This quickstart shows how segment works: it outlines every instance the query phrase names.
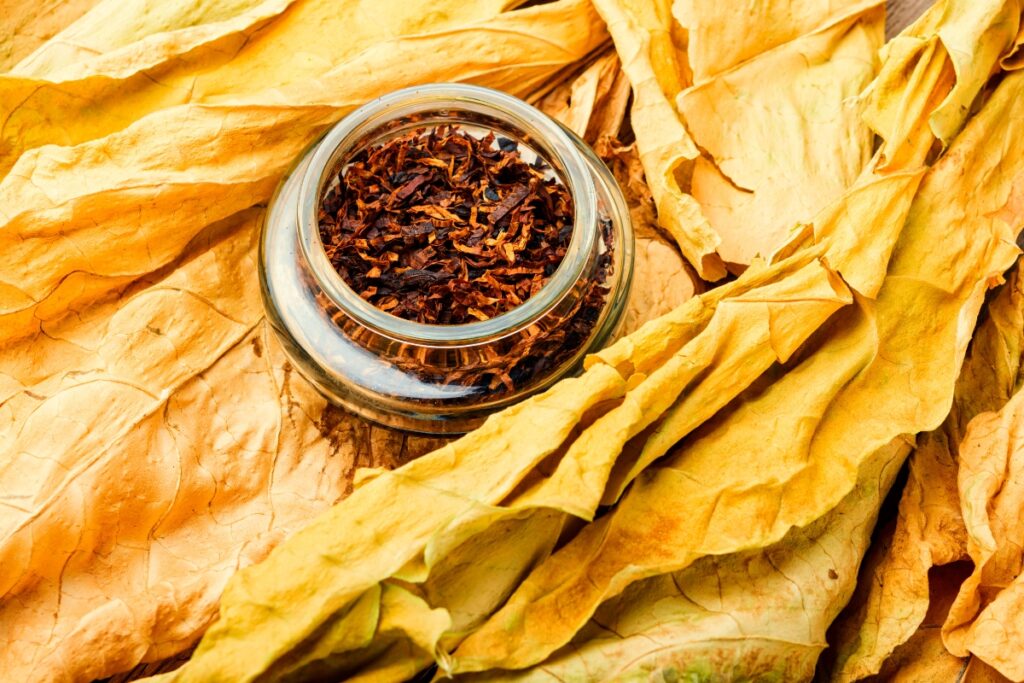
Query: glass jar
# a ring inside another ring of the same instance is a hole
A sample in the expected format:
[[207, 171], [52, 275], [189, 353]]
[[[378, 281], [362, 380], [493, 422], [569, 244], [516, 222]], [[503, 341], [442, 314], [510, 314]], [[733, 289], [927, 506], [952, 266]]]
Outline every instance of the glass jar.
[[[578, 372], [584, 356], [608, 343], [620, 322], [632, 279], [634, 244], [628, 211], [618, 186], [606, 167], [578, 137], [527, 103], [495, 90], [463, 84], [432, 84], [393, 92], [356, 109], [307, 150], [277, 189], [263, 220], [259, 262], [261, 288], [268, 318], [296, 368], [331, 401], [373, 421], [396, 428], [428, 434], [462, 433], [478, 426], [486, 416], [546, 388], [558, 380]], [[361, 298], [335, 270], [324, 251], [317, 219], [321, 200], [353, 155], [402, 133], [449, 124], [480, 138], [488, 132], [517, 144], [521, 158], [539, 164], [568, 188], [574, 205], [573, 230], [563, 260], [540, 289], [521, 304], [490, 319], [455, 325], [425, 324], [390, 315]]]

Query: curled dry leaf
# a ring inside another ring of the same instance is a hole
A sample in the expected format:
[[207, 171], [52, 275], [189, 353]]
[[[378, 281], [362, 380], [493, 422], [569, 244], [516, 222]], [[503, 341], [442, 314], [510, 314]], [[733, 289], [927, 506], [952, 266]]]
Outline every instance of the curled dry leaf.
[[[231, 0], [221, 3], [159, 3], [152, 0], [130, 0], [118, 2], [104, 0], [19, 63], [12, 71], [12, 75], [41, 78], [51, 82], [66, 82], [94, 76], [120, 78], [159, 67], [184, 54], [229, 36], [278, 15], [295, 0]], [[112, 21], [120, 13], [121, 21]]]
[[[923, 437], [913, 460], [891, 549], [874, 559], [872, 573], [879, 580], [866, 582], [854, 601], [856, 607], [837, 629], [835, 680], [854, 680], [878, 672], [889, 657], [903, 657], [901, 644], [914, 637], [929, 607], [928, 572], [931, 565], [951, 562], [963, 556], [965, 537], [955, 486], [958, 474], [957, 455], [967, 422], [980, 412], [999, 409], [1018, 387], [1024, 329], [1019, 271], [988, 306], [988, 316], [975, 333], [969, 357], [957, 382], [951, 414], [941, 429]], [[933, 136], [925, 131], [926, 124], [936, 137], [951, 129], [938, 125], [934, 111], [949, 111], [948, 101], [972, 102], [983, 90], [974, 70], [987, 74], [1008, 50], [1017, 20], [1005, 18], [1021, 15], [1019, 5], [993, 2], [973, 6], [976, 12], [963, 13], [963, 5], [949, 10], [939, 2], [903, 35], [887, 45], [888, 58], [869, 96], [869, 112], [884, 139], [881, 169], [913, 165], [932, 144]], [[1018, 209], [1024, 195], [1024, 187], [1019, 179], [1008, 181], [990, 210], [1016, 234], [1023, 227]], [[962, 45], [970, 41], [963, 36], [977, 36], [978, 60], [968, 60], [971, 71], [965, 79], [952, 84], [954, 69], [940, 34]], [[1020, 151], [1009, 150], [994, 172], [1001, 173], [1005, 162], [1019, 168]], [[998, 145], [1018, 134], [999, 129], [990, 132]], [[908, 77], [921, 83], [920, 96], [904, 87]], [[945, 125], [960, 126], [945, 117]], [[962, 657], [967, 651], [953, 648]]]
[[672, 12], [678, 22], [689, 31], [688, 60], [693, 72], [693, 80], [699, 83], [763, 53], [826, 25], [835, 15], [861, 3], [855, 1], [825, 2], [818, 0], [768, 0], [744, 5], [713, 0], [674, 0]]
[[[939, 0], [921, 18], [883, 48], [883, 66], [869, 93], [866, 119], [883, 138], [881, 153], [883, 167], [898, 168], [905, 165], [908, 152], [913, 157], [913, 149], [931, 143], [932, 135], [945, 145], [957, 134], [973, 110], [972, 106], [991, 75], [998, 70], [1001, 59], [1013, 52], [1022, 12], [1020, 0], [986, 0], [968, 3]], [[908, 81], [917, 83], [918, 87], [908, 90], [903, 87]]]
[[[10, 74], [0, 75], [0, 112], [7, 124], [0, 133], [0, 177], [7, 173], [23, 152], [46, 144], [77, 145], [124, 129], [140, 119], [160, 109], [200, 100], [194, 85], [205, 67], [215, 67], [230, 61], [230, 55], [240, 50], [267, 21], [282, 13], [291, 0], [268, 0], [260, 3], [244, 2], [236, 15], [226, 11], [212, 24], [190, 24], [190, 17], [196, 12], [195, 3], [171, 3], [135, 2], [133, 7], [107, 0], [27, 58]], [[203, 3], [207, 12], [217, 3]]]
[[725, 275], [724, 265], [716, 252], [720, 241], [696, 202], [681, 186], [679, 177], [688, 175], [692, 162], [700, 154], [678, 116], [673, 101], [689, 80], [685, 58], [685, 49], [680, 49], [681, 32], [673, 29], [669, 0], [646, 2], [635, 0], [596, 0], [595, 5], [607, 24], [623, 62], [622, 66], [632, 85], [633, 91], [631, 122], [648, 185], [657, 207], [659, 223], [676, 241], [683, 254], [704, 280], [717, 280]]
[[565, 125], [587, 142], [592, 144], [603, 137], [616, 137], [621, 127], [629, 97], [629, 84], [621, 69], [617, 55], [610, 48], [605, 50], [578, 76], [561, 82], [541, 99], [537, 104], [540, 109]]
[[[835, 662], [831, 677], [835, 681], [858, 680], [879, 671], [898, 646], [909, 641], [924, 623], [928, 611], [933, 605], [930, 600], [929, 573], [932, 567], [962, 559], [966, 553], [966, 536], [956, 497], [956, 464], [944, 431], [940, 430], [921, 437], [910, 463], [909, 476], [901, 497], [897, 522], [891, 540], [876, 549], [863, 574], [862, 583], [854, 600], [857, 610], [841, 622], [834, 634]], [[927, 642], [941, 646], [941, 638], [933, 637]]]
[[[826, 7], [834, 7], [814, 29], [768, 49], [770, 43], [746, 61], [701, 81], [679, 94], [676, 103], [681, 117], [702, 154], [694, 163], [690, 190], [722, 241], [718, 250], [725, 262], [746, 267], [756, 255], [768, 257], [785, 241], [796, 224], [808, 222], [852, 185], [871, 156], [872, 134], [861, 120], [861, 105], [857, 96], [875, 76], [874, 56], [883, 41], [884, 9], [880, 1], [823, 3], [805, 16], [813, 16]], [[687, 11], [709, 13], [720, 26], [722, 12], [736, 12], [734, 3], [702, 2]], [[752, 38], [762, 37], [751, 17], [743, 17], [732, 30], [749, 29]], [[777, 20], [786, 13], [775, 8]]]
[[[918, 447], [910, 459], [909, 476], [899, 504], [899, 513], [891, 541], [872, 550], [865, 576], [846, 614], [837, 624], [833, 645], [835, 652], [831, 676], [833, 680], [857, 680], [876, 673], [903, 659], [903, 646], [922, 629], [931, 606], [929, 573], [932, 567], [967, 558], [967, 534], [961, 513], [957, 486], [959, 446], [968, 421], [981, 412], [1000, 409], [1019, 386], [1024, 340], [1024, 294], [1020, 272], [1024, 262], [1018, 261], [1017, 268], [984, 310], [981, 323], [975, 331], [956, 388], [950, 416], [938, 430], [918, 437]], [[941, 623], [949, 605], [942, 609]]]
[[0, 6], [0, 14], [5, 17], [4, 27], [0, 27], [0, 73], [11, 70], [18, 63], [90, 9], [99, 0], [43, 0], [5, 0]]
[[494, 671], [464, 677], [469, 680], [527, 681], [608, 680], [648, 680], [651, 676], [667, 680], [726, 680], [746, 679], [811, 680], [820, 651], [825, 647], [825, 629], [852, 591], [860, 558], [869, 541], [874, 517], [910, 446], [901, 439], [881, 449], [867, 461], [855, 488], [826, 516], [804, 528], [791, 530], [781, 541], [766, 548], [701, 559], [684, 570], [639, 581], [604, 604], [570, 642], [538, 666], [521, 672]]
[[[878, 674], [865, 679], [877, 683], [893, 681], [900, 683], [916, 683], [928, 681], [956, 681], [960, 683], [980, 683], [989, 679], [980, 677], [976, 665], [974, 674], [968, 678], [967, 671], [970, 666], [968, 660], [950, 654], [943, 645], [941, 635], [941, 626], [959, 585], [970, 570], [969, 563], [957, 562], [952, 564], [932, 568], [928, 577], [927, 611], [919, 627], [905, 644], [900, 645], [886, 661]], [[1004, 681], [1001, 677], [993, 680]]]
[[[350, 628], [333, 628], [323, 635], [321, 626], [336, 613], [351, 622], [350, 610], [379, 588], [378, 583], [395, 574], [411, 580], [430, 570], [434, 544], [442, 543], [454, 548], [461, 544], [444, 538], [445, 530], [457, 537], [475, 527], [478, 517], [489, 515], [489, 507], [500, 503], [535, 466], [560, 448], [588, 410], [622, 394], [625, 381], [610, 368], [599, 368], [490, 418], [480, 429], [394, 472], [378, 471], [363, 479], [345, 503], [333, 508], [272, 552], [268, 561], [241, 571], [223, 594], [220, 620], [210, 629], [188, 664], [168, 676], [168, 680], [252, 679], [260, 675], [281, 675], [293, 664], [294, 650], [344, 651], [353, 647], [344, 641]], [[333, 637], [327, 645], [316, 639]], [[287, 611], [278, 610], [277, 605], [288, 605]], [[370, 646], [369, 639], [354, 644]]]
[[974, 570], [961, 587], [943, 627], [943, 639], [949, 650], [958, 657], [973, 653], [1011, 679], [1024, 681], [1024, 655], [1017, 646], [1024, 637], [1024, 626], [1021, 622], [1021, 609], [1024, 604], [1024, 576], [1020, 575], [1024, 529], [1020, 516], [1023, 492], [1024, 443], [1019, 425], [1024, 417], [1024, 392], [1019, 392], [997, 413], [982, 413], [970, 422], [960, 449], [959, 493], [968, 539], [968, 552], [974, 563]]
[[702, 282], [679, 252], [673, 240], [662, 232], [657, 223], [654, 203], [644, 179], [642, 166], [634, 144], [622, 147], [606, 136], [597, 141], [596, 150], [611, 170], [623, 191], [629, 210], [635, 238], [635, 270], [644, 276], [634, 278], [619, 337], [631, 334], [648, 321], [669, 313], [703, 290]]
[[[721, 258], [742, 270], [758, 254], [767, 257], [779, 247], [797, 222], [807, 221], [836, 198], [853, 182], [870, 155], [870, 131], [861, 121], [856, 96], [874, 76], [874, 55], [882, 41], [884, 19], [880, 0], [798, 3], [799, 20], [784, 24], [788, 11], [781, 3], [758, 3], [756, 10], [729, 8], [729, 3], [677, 2], [670, 13], [667, 2], [651, 4], [605, 0], [596, 4], [607, 22], [634, 89], [632, 125], [662, 226], [676, 238], [684, 254], [707, 281], [723, 275]], [[724, 61], [714, 73], [707, 72], [710, 27], [714, 27], [716, 48], [737, 55], [735, 63], [724, 54], [713, 56]], [[692, 88], [686, 52], [702, 63]], [[686, 45], [681, 25], [690, 28], [694, 43]]]
[[629, 210], [635, 238], [635, 271], [641, 275], [634, 278], [619, 335], [628, 335], [647, 321], [667, 313], [692, 297], [700, 288], [700, 279], [691, 270], [674, 243], [658, 226], [654, 201], [646, 181], [635, 143], [625, 147], [617, 143], [631, 89], [614, 51], [608, 50], [574, 80], [567, 80], [548, 93], [538, 104], [541, 109], [567, 125], [593, 145], [596, 152], [611, 170], [624, 194]]

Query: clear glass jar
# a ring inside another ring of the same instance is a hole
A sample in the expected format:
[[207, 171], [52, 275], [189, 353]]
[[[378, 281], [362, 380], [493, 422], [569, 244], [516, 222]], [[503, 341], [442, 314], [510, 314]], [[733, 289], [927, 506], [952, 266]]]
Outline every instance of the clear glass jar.
[[[433, 84], [392, 92], [352, 112], [307, 151], [277, 189], [263, 220], [259, 262], [261, 287], [267, 315], [297, 369], [330, 400], [366, 418], [395, 428], [430, 434], [462, 433], [479, 425], [486, 416], [577, 372], [585, 355], [606, 345], [620, 323], [632, 279], [634, 246], [628, 211], [614, 178], [586, 144], [562, 126], [523, 101], [494, 90], [462, 84]], [[520, 305], [490, 319], [458, 325], [432, 325], [402, 319], [376, 308], [351, 289], [331, 265], [321, 242], [318, 215], [322, 197], [353, 154], [406, 132], [451, 123], [470, 134], [482, 136], [488, 132], [516, 142], [525, 161], [535, 154], [569, 190], [574, 204], [574, 228], [563, 260], [541, 289]], [[608, 290], [602, 295], [591, 290], [596, 286]]]

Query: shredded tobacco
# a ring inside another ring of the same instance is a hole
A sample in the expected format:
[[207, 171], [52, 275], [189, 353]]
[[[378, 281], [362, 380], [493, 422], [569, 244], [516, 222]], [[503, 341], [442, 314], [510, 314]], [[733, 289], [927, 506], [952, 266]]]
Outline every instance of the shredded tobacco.
[[[511, 335], [494, 343], [459, 351], [458, 362], [442, 368], [422, 355], [424, 351], [402, 344], [396, 344], [385, 350], [374, 348], [375, 352], [381, 354], [381, 366], [395, 366], [428, 382], [480, 387], [480, 399], [492, 398], [498, 395], [523, 389], [546, 377], [576, 356], [589, 341], [602, 317], [610, 294], [609, 282], [614, 270], [615, 241], [612, 221], [606, 217], [600, 217], [598, 226], [605, 249], [597, 256], [591, 276], [577, 283], [577, 296], [567, 297], [568, 305], [534, 323], [526, 334]], [[323, 301], [337, 324], [346, 329], [351, 339], [371, 348], [373, 335], [364, 331], [325, 297]]]
[[341, 170], [322, 201], [319, 219], [321, 237], [329, 259], [343, 279], [365, 300], [396, 317], [427, 324], [460, 324], [493, 318], [523, 303], [542, 288], [564, 258], [573, 230], [573, 203], [567, 188], [549, 173], [542, 159], [527, 164], [516, 141], [489, 133], [480, 139], [449, 124], [428, 129], [418, 129], [358, 152]]

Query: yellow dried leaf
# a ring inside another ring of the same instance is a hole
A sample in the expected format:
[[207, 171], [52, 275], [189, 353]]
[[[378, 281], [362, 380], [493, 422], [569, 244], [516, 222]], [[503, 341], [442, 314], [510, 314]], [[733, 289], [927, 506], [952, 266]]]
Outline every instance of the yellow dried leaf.
[[[312, 83], [300, 83], [289, 91], [299, 105], [257, 103], [173, 106], [150, 115], [124, 130], [71, 148], [44, 147], [24, 153], [0, 187], [0, 220], [10, 228], [0, 232], [0, 251], [4, 274], [0, 283], [0, 337], [24, 334], [33, 324], [33, 311], [40, 300], [67, 297], [66, 275], [82, 272], [101, 296], [110, 278], [132, 276], [160, 267], [178, 254], [202, 226], [266, 199], [277, 179], [311, 138], [344, 112], [378, 94], [381, 82], [373, 73], [394, 73], [396, 86], [418, 82], [470, 79], [521, 94], [553, 70], [552, 64], [586, 52], [599, 37], [589, 30], [599, 21], [587, 2], [564, 0], [558, 3], [504, 14], [487, 23], [396, 38], [376, 43]], [[507, 36], [495, 51], [492, 32]], [[413, 59], [413, 54], [434, 54], [431, 60]], [[468, 62], [462, 51], [479, 56]]]
[[929, 569], [967, 557], [967, 535], [961, 513], [957, 486], [959, 445], [968, 421], [983, 411], [998, 410], [1013, 395], [1018, 383], [1024, 345], [1024, 297], [1022, 293], [1021, 272], [1024, 262], [1019, 261], [1016, 269], [998, 294], [986, 306], [984, 318], [975, 331], [956, 388], [950, 416], [939, 430], [920, 436], [918, 448], [910, 460], [909, 477], [901, 498], [898, 518], [891, 543], [871, 560], [870, 578], [863, 582], [853, 602], [858, 607], [841, 621], [833, 644], [836, 650], [832, 680], [856, 680], [880, 671], [891, 655], [899, 660], [898, 648], [919, 630], [929, 608]]
[[[966, 670], [969, 666], [968, 661], [950, 654], [944, 647], [942, 643], [940, 626], [956, 593], [957, 587], [969, 569], [966, 563], [956, 563], [935, 568], [930, 572], [927, 601], [928, 609], [921, 626], [906, 643], [897, 648], [894, 654], [888, 659], [879, 675], [865, 679], [871, 681], [896, 681], [900, 683], [916, 683], [936, 681], [954, 681], [967, 682]], [[975, 677], [976, 683], [982, 683]]]
[[672, 7], [673, 16], [690, 32], [688, 55], [695, 82], [699, 83], [777, 46], [814, 31], [836, 16], [847, 12], [852, 7], [865, 4], [856, 0], [842, 0], [838, 2], [826, 0], [763, 0], [756, 3], [733, 3], [714, 0], [676, 0]]
[[942, 48], [937, 38], [926, 41], [902, 34], [886, 45], [881, 71], [869, 90], [864, 117], [869, 124], [883, 139], [878, 155], [880, 170], [891, 171], [916, 168], [920, 165], [922, 155], [931, 148], [935, 133], [927, 125], [928, 118], [955, 84], [955, 74], [947, 53]]
[[4, 26], [0, 30], [0, 73], [8, 71], [24, 58], [90, 9], [99, 0], [3, 0], [0, 4], [0, 15], [5, 18]]
[[[609, 167], [619, 184], [628, 205], [635, 239], [634, 269], [638, 275], [634, 278], [619, 334], [619, 338], [631, 334], [648, 321], [662, 316], [674, 310], [702, 290], [702, 283], [683, 258], [672, 240], [661, 231], [657, 223], [653, 199], [644, 180], [643, 169], [634, 144], [627, 147], [617, 146], [609, 137], [601, 136], [597, 142], [596, 151]], [[628, 96], [628, 82], [623, 79], [626, 89]]]
[[119, 78], [153, 68], [231, 33], [279, 14], [295, 0], [229, 0], [222, 2], [159, 3], [152, 0], [106, 0], [96, 3], [92, 9], [18, 64], [12, 71], [12, 75], [45, 79], [55, 82], [71, 81], [97, 75]]
[[[956, 394], [948, 424], [952, 440], [957, 446], [962, 442], [968, 423], [981, 413], [999, 411], [1019, 389], [1024, 381], [1024, 260], [1019, 260], [1002, 289], [986, 306], [986, 315], [974, 333], [965, 363], [957, 383]], [[1018, 195], [1024, 197], [1024, 192], [1018, 190]]]
[[1019, 434], [1019, 425], [1024, 416], [1024, 392], [1019, 392], [997, 413], [983, 413], [969, 422], [960, 451], [959, 487], [961, 504], [968, 536], [968, 551], [976, 568], [964, 582], [943, 627], [943, 640], [952, 653], [961, 656], [973, 653], [1011, 679], [1024, 679], [1024, 655], [1014, 646], [1024, 634], [1019, 623], [1024, 594], [1024, 578], [1018, 575], [1023, 560], [1024, 530], [1020, 517], [1024, 491], [1020, 471], [1024, 464], [1024, 441]]
[[[609, 99], [613, 99], [613, 108], [619, 105], [617, 113], [619, 124], [625, 112], [625, 102], [613, 97], [612, 90], [618, 80], [619, 68], [618, 57], [611, 51], [606, 51], [589, 66], [575, 79], [566, 81], [543, 98], [538, 104], [538, 108], [559, 121], [582, 138], [592, 141], [596, 139], [587, 135], [591, 120], [600, 113], [599, 108], [606, 106]], [[606, 134], [613, 135], [619, 131], [617, 126]]]
[[[588, 409], [623, 392], [623, 379], [610, 368], [596, 368], [579, 379], [563, 382], [548, 392], [502, 412], [465, 437], [394, 472], [383, 472], [363, 483], [342, 504], [328, 511], [272, 552], [268, 561], [241, 571], [223, 592], [220, 621], [213, 625], [187, 665], [168, 676], [167, 680], [251, 679], [272, 666], [316, 631], [326, 619], [396, 572], [423, 552], [433, 535], [462, 516], [476, 517], [480, 504], [493, 505], [501, 501], [530, 470], [562, 444]], [[276, 604], [289, 606], [286, 614], [274, 608]], [[343, 527], [351, 531], [338, 535], [337, 530]]]
[[593, 144], [599, 144], [602, 139], [617, 138], [621, 131], [631, 94], [631, 87], [628, 79], [623, 71], [616, 54], [613, 60], [614, 68], [610, 67], [603, 73], [602, 88], [607, 88], [602, 99], [597, 104], [592, 114], [584, 136], [585, 140]]
[[966, 534], [956, 497], [956, 463], [942, 430], [922, 437], [910, 463], [909, 477], [901, 497], [898, 518], [892, 540], [882, 555], [865, 575], [862, 586], [866, 594], [857, 598], [861, 610], [845, 622], [835, 635], [836, 664], [831, 677], [835, 681], [854, 681], [880, 671], [883, 664], [898, 646], [909, 641], [924, 621], [929, 607], [929, 569], [961, 559], [966, 555]]
[[606, 22], [622, 61], [622, 67], [633, 86], [632, 126], [650, 190], [657, 206], [659, 223], [677, 242], [683, 254], [704, 280], [717, 280], [725, 275], [724, 267], [716, 252], [720, 240], [709, 224], [696, 201], [681, 188], [678, 176], [688, 174], [691, 162], [700, 155], [678, 116], [672, 101], [686, 84], [686, 69], [674, 39], [669, 0], [642, 3], [638, 0], [596, 0], [595, 5]]
[[[718, 251], [727, 263], [746, 265], [757, 255], [768, 257], [781, 245], [796, 224], [810, 221], [822, 209], [830, 205], [853, 183], [871, 156], [872, 135], [861, 121], [861, 107], [855, 97], [870, 83], [875, 71], [872, 57], [882, 43], [884, 12], [880, 1], [849, 3], [819, 29], [791, 40], [681, 92], [677, 100], [678, 110], [701, 153], [693, 168], [690, 190], [721, 239]], [[730, 3], [715, 2], [714, 6], [725, 7]]]
[[689, 268], [675, 246], [655, 233], [648, 237], [638, 236], [635, 241], [634, 267], [638, 273], [643, 272], [643, 276], [634, 279], [622, 324], [621, 336], [629, 335], [648, 321], [669, 313], [698, 293], [700, 288], [700, 280]]
[[[212, 24], [188, 25], [193, 3], [169, 3], [135, 2], [132, 7], [110, 0], [99, 5], [65, 32], [25, 60], [12, 74], [0, 76], [0, 112], [7, 124], [0, 133], [0, 179], [8, 171], [23, 152], [47, 144], [76, 145], [121, 130], [158, 109], [195, 101], [195, 74], [224, 64], [269, 20], [280, 14], [292, 0], [269, 0]], [[156, 31], [122, 46], [123, 35], [110, 46], [102, 41], [106, 31], [140, 30]], [[166, 10], [150, 12], [154, 3]], [[87, 44], [78, 48], [79, 37]], [[94, 35], [100, 36], [98, 43], [92, 43]], [[175, 23], [187, 24], [175, 30]]]
[[[364, 5], [305, 1], [284, 12], [293, 0], [266, 0], [258, 5], [246, 0], [249, 9], [216, 23], [160, 32], [89, 61], [37, 77], [0, 76], [0, 115], [7, 123], [0, 135], [0, 177], [21, 153], [47, 143], [78, 144], [123, 130], [149, 115], [155, 116], [179, 106], [189, 108], [177, 115], [208, 111], [199, 105], [218, 105], [211, 113], [219, 120], [260, 107], [283, 107], [285, 112], [298, 113], [316, 104], [336, 109], [329, 121], [380, 93], [381, 82], [368, 75], [390, 73], [396, 83], [470, 79], [504, 86], [515, 93], [528, 94], [533, 84], [529, 79], [505, 84], [489, 70], [501, 70], [509, 61], [501, 59], [532, 39], [529, 35], [516, 35], [544, 17], [552, 21], [543, 30], [556, 33], [593, 10], [574, 4], [508, 13], [496, 25], [488, 26], [509, 1], [489, 0], [468, 5], [451, 0], [432, 5], [432, 12], [420, 12], [420, 6], [395, 0], [373, 4], [372, 14]], [[568, 60], [560, 47], [583, 43], [587, 52], [604, 39], [598, 21], [585, 22], [591, 29], [576, 35], [551, 35], [556, 43], [539, 46], [531, 57], [544, 64], [543, 73], [549, 75], [554, 65]], [[177, 8], [166, 20], [188, 21], [189, 6], [140, 0], [140, 17], [123, 14], [118, 1], [103, 3], [85, 18], [93, 22], [122, 27], [127, 20], [149, 21], [148, 4]], [[292, 137], [304, 148], [316, 131], [306, 131], [292, 127]], [[346, 41], [322, 40], [322, 35], [346, 34]], [[452, 43], [461, 45], [468, 51], [458, 56], [450, 53]], [[495, 41], [491, 33], [508, 37], [494, 50]], [[411, 59], [419, 53], [436, 55], [432, 60]], [[461, 31], [475, 25], [476, 31]]]
[[825, 630], [852, 590], [860, 557], [868, 544], [874, 516], [909, 447], [900, 440], [873, 454], [852, 492], [829, 514], [808, 527], [791, 531], [783, 540], [766, 548], [706, 558], [681, 571], [640, 581], [603, 605], [572, 641], [536, 667], [520, 672], [491, 671], [463, 677], [469, 680], [530, 681], [604, 680], [647, 680], [650, 676], [670, 680], [810, 680], [824, 642]]
[[[616, 456], [625, 448], [625, 453], [614, 462], [616, 468], [602, 478], [605, 505], [614, 502], [634, 479], [666, 450], [720, 410], [747, 388], [774, 363], [784, 363], [833, 313], [854, 300], [843, 282], [819, 262], [813, 262], [784, 279], [744, 294], [738, 294], [719, 303], [707, 327], [673, 356], [640, 380], [617, 411], [632, 423], [622, 438], [589, 430], [580, 439], [595, 454], [609, 447]], [[653, 425], [653, 430], [630, 449], [626, 442]], [[630, 457], [630, 450], [640, 450], [636, 458]]]
[[986, 664], [981, 660], [976, 657], [970, 657], [958, 680], [962, 683], [1008, 683], [1009, 679], [1002, 675], [997, 670]]
[[1006, 71], [1024, 68], [1024, 37], [1024, 20], [1022, 20], [1018, 34], [1014, 41], [1013, 46], [1001, 60], [1000, 63], [1001, 68]]
[[[885, 141], [881, 151], [884, 167], [897, 168], [904, 166], [905, 146], [930, 145], [932, 134], [946, 146], [960, 130], [971, 113], [973, 105], [992, 73], [998, 70], [1001, 59], [1012, 54], [1023, 8], [1019, 0], [983, 0], [967, 3], [950, 0], [939, 0], [921, 18], [883, 49], [883, 68], [869, 93], [866, 119]], [[919, 86], [908, 90], [902, 86], [909, 81]]]
[[[0, 527], [3, 531], [0, 621], [3, 625], [0, 670], [18, 680], [89, 680], [178, 652], [205, 628], [216, 608], [218, 592], [238, 566], [259, 560], [282, 536], [341, 495], [346, 473], [368, 438], [337, 441], [322, 438], [324, 404], [306, 384], [292, 381], [282, 351], [261, 319], [255, 286], [223, 288], [223, 283], [245, 283], [254, 261], [254, 215], [250, 212], [207, 233], [195, 243], [196, 255], [168, 274], [158, 274], [121, 293], [121, 299], [61, 325], [50, 325], [34, 348], [3, 356], [4, 376], [22, 381], [3, 403]], [[294, 404], [304, 405], [307, 412], [292, 413]], [[246, 316], [233, 321], [222, 310]], [[59, 366], [61, 357], [79, 372]]]
[[946, 0], [943, 4], [942, 25], [937, 34], [942, 46], [948, 54], [956, 74], [956, 83], [948, 96], [929, 117], [931, 128], [942, 143], [947, 145], [962, 128], [972, 110], [972, 105], [992, 74], [998, 70], [1000, 61], [1014, 50], [1024, 8], [1022, 0], [984, 0], [968, 3]]

